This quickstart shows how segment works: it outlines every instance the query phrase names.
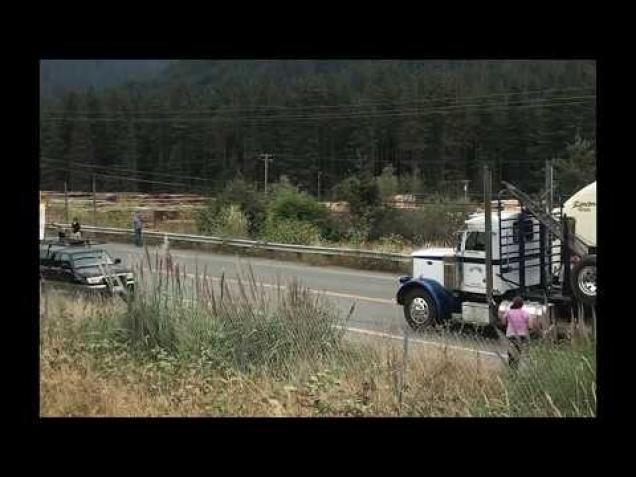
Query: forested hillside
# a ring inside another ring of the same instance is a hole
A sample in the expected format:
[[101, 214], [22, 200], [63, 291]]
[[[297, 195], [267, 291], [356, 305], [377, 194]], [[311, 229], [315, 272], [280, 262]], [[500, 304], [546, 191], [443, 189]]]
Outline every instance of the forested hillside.
[[41, 113], [41, 189], [61, 189], [65, 180], [71, 190], [88, 190], [94, 172], [99, 190], [179, 191], [213, 192], [238, 175], [263, 187], [263, 153], [275, 155], [269, 167], [269, 180], [274, 182], [283, 174], [306, 191], [323, 198], [331, 198], [333, 187], [350, 175], [368, 172], [378, 176], [389, 164], [400, 179], [401, 192], [427, 193], [456, 191], [460, 180], [471, 180], [474, 193], [481, 189], [481, 164], [492, 164], [496, 179], [510, 180], [532, 193], [543, 187], [543, 164], [549, 157], [571, 160], [574, 153], [584, 158], [567, 187], [594, 176], [596, 80], [594, 61], [184, 61], [173, 61], [153, 79], [83, 94], [71, 93], [59, 98], [43, 99]]
[[166, 60], [41, 60], [40, 65], [40, 93], [44, 98], [58, 97], [70, 92], [85, 91], [91, 87], [98, 90], [117, 85], [130, 81], [140, 81], [152, 78], [170, 63]]

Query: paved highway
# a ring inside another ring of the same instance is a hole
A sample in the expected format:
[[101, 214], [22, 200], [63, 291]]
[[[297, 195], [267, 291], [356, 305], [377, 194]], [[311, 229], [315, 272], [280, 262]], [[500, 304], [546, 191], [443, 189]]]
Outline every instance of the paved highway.
[[[355, 301], [355, 310], [348, 322], [348, 328], [357, 334], [399, 339], [404, 333], [405, 322], [402, 309], [394, 300], [398, 285], [398, 275], [394, 273], [356, 270], [339, 267], [316, 266], [268, 259], [215, 254], [207, 252], [177, 249], [171, 249], [172, 261], [186, 267], [186, 273], [194, 273], [196, 266], [200, 273], [207, 267], [207, 276], [220, 278], [223, 273], [230, 282], [238, 278], [240, 268], [246, 277], [248, 265], [251, 267], [258, 282], [274, 286], [278, 283], [286, 284], [296, 279], [304, 286], [318, 293], [323, 294], [346, 315]], [[473, 333], [451, 340], [452, 344], [457, 346], [484, 351], [488, 354], [503, 351], [502, 345], [496, 341], [482, 338], [476, 339]], [[120, 257], [125, 264], [138, 263], [144, 256], [144, 250], [127, 244], [109, 243], [102, 246], [115, 257]], [[440, 341], [433, 332], [416, 336], [416, 341]], [[154, 264], [154, 253], [161, 250], [157, 247], [148, 247]]]

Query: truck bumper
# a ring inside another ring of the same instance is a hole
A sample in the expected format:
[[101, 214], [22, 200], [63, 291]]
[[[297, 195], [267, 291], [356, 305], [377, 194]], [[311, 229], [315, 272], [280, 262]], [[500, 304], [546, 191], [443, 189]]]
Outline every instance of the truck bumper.
[[127, 281], [125, 285], [117, 285], [110, 287], [105, 284], [97, 284], [93, 285], [81, 284], [73, 285], [73, 288], [83, 291], [95, 293], [106, 294], [122, 294], [128, 292], [133, 292], [135, 283], [134, 281]]

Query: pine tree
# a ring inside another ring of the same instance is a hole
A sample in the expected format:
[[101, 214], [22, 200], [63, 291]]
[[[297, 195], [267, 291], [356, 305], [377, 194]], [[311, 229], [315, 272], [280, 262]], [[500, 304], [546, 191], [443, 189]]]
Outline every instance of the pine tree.
[[[59, 105], [47, 99], [42, 100], [41, 152], [62, 161], [94, 161], [105, 168], [132, 166], [143, 171], [202, 176], [218, 181], [219, 186], [240, 172], [248, 180], [262, 183], [263, 165], [258, 157], [263, 151], [277, 155], [270, 171], [272, 181], [281, 173], [287, 173], [304, 189], [317, 194], [319, 170], [324, 191], [351, 175], [364, 171], [376, 176], [389, 164], [401, 180], [423, 173], [427, 189], [445, 190], [444, 182], [468, 179], [480, 184], [482, 163], [490, 163], [495, 169], [494, 188], [500, 178], [516, 181], [522, 189], [533, 190], [542, 186], [543, 160], [563, 154], [565, 144], [577, 135], [593, 141], [595, 134], [594, 99], [581, 100], [581, 104], [561, 104], [553, 98], [592, 94], [595, 86], [594, 62], [555, 62], [360, 61], [175, 61], [158, 82], [125, 86], [98, 93], [89, 90], [85, 98], [70, 93]], [[133, 182], [102, 178], [100, 188], [130, 188]], [[68, 172], [50, 169], [47, 180], [61, 183]], [[144, 190], [166, 190], [165, 186], [140, 183]], [[70, 170], [70, 162], [57, 164]], [[76, 169], [73, 183], [81, 176]]]

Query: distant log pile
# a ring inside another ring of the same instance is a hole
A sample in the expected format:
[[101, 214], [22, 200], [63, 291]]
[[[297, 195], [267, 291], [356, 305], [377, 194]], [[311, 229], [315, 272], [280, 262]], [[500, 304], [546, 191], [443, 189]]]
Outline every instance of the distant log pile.
[[[131, 208], [136, 209], [140, 208], [171, 210], [186, 208], [203, 208], [208, 200], [205, 196], [193, 194], [171, 194], [163, 193], [153, 194], [96, 192], [95, 201], [96, 208], [125, 209]], [[69, 205], [73, 207], [93, 208], [93, 194], [89, 192], [68, 192]], [[49, 206], [64, 206], [65, 196], [63, 192], [53, 191], [43, 191], [41, 195], [43, 200], [47, 202]]]

